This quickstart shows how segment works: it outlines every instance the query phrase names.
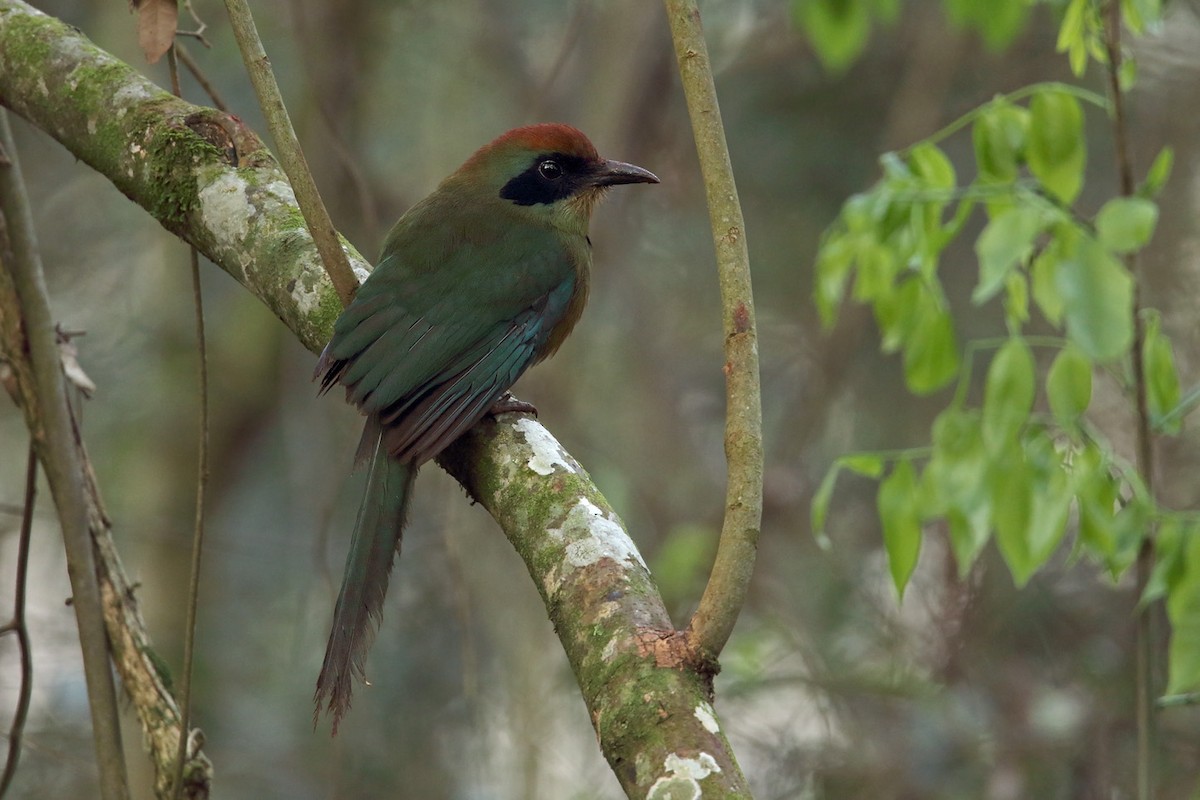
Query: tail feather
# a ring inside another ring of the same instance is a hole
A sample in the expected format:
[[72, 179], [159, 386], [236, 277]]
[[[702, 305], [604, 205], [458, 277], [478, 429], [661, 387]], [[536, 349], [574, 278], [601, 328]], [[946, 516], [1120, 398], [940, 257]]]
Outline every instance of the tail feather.
[[315, 694], [314, 727], [324, 709], [333, 715], [332, 734], [336, 735], [340, 720], [349, 708], [354, 678], [365, 681], [365, 660], [380, 620], [391, 567], [399, 548], [411, 487], [417, 471], [416, 466], [391, 458], [382, 444], [378, 444], [372, 457], [366, 492], [359, 510], [333, 620], [333, 624]]

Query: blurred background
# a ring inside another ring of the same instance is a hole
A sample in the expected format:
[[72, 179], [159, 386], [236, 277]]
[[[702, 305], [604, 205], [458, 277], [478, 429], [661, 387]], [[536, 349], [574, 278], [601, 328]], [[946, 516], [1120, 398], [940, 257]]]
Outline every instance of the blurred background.
[[[861, 58], [840, 75], [822, 69], [786, 1], [713, 0], [701, 3], [747, 225], [760, 325], [767, 466], [766, 503], [756, 584], [717, 677], [717, 711], [758, 798], [1110, 798], [1131, 796], [1133, 783], [1132, 594], [1068, 552], [1018, 593], [993, 547], [961, 582], [940, 529], [928, 528], [914, 583], [899, 603], [886, 570], [870, 481], [843, 478], [829, 519], [830, 551], [817, 547], [808, 522], [810, 496], [835, 457], [849, 451], [922, 445], [947, 395], [915, 399], [904, 390], [899, 359], [881, 356], [870, 312], [848, 307], [835, 330], [821, 331], [810, 296], [817, 238], [846, 198], [875, 181], [878, 153], [922, 138], [995, 94], [1046, 79], [1073, 80], [1055, 48], [1055, 14], [1039, 5], [1003, 52], [947, 21], [941, 2], [909, 0], [893, 25], [876, 28]], [[724, 488], [722, 343], [711, 239], [691, 134], [662, 7], [644, 0], [459, 0], [452, 2], [256, 2], [259, 28], [335, 224], [370, 259], [391, 222], [483, 143], [512, 126], [551, 119], [583, 128], [604, 154], [653, 169], [663, 185], [613, 193], [595, 217], [593, 298], [581, 324], [557, 356], [516, 386], [612, 501], [657, 577], [678, 625], [685, 623], [703, 586], [719, 529]], [[210, 353], [212, 463], [195, 679], [195, 723], [205, 731], [218, 797], [596, 800], [622, 796], [599, 752], [578, 690], [533, 586], [495, 523], [435, 467], [425, 468], [368, 673], [337, 739], [311, 727], [311, 698], [363, 477], [349, 472], [360, 420], [337, 396], [317, 398], [310, 376], [314, 360], [267, 310], [209, 263], [203, 270]], [[100, 388], [85, 409], [85, 432], [124, 559], [161, 656], [179, 670], [194, 497], [197, 399], [193, 311], [185, 247], [48, 137], [13, 118], [58, 321], [79, 331], [80, 362]], [[1162, 309], [1186, 389], [1200, 372], [1196, 171], [1200, 125], [1200, 20], [1192, 3], [1173, 3], [1162, 31], [1133, 45], [1141, 68], [1130, 119], [1139, 176], [1163, 144], [1175, 147], [1176, 165], [1145, 267], [1144, 303]], [[92, 797], [94, 762], [64, 559], [49, 497], [43, 486], [36, 515], [29, 610], [37, 673], [16, 797]], [[213, 49], [186, 43], [237, 115], [264, 131], [220, 2], [195, 0]], [[124, 3], [37, 1], [166, 86], [166, 65], [145, 66]], [[1162, 715], [1161, 797], [1192, 797], [1200, 784], [1200, 712], [1174, 709]], [[969, 306], [975, 266], [968, 236], [942, 263], [963, 340], [1003, 330], [999, 308]], [[1198, 441], [1188, 432], [1160, 447], [1161, 498], [1171, 508], [1197, 506]], [[19, 411], [0, 402], [0, 504], [21, 503], [27, 437]], [[1083, 208], [1090, 213], [1116, 191], [1107, 121], [1089, 110], [1090, 159]], [[0, 512], [0, 616], [9, 614], [18, 516]], [[1094, 402], [1096, 419], [1120, 445], [1128, 422], [1122, 398], [1111, 388]], [[16, 645], [0, 639], [0, 706], [7, 721], [17, 695]], [[125, 737], [139, 798], [152, 796], [132, 713]], [[962, 173], [971, 162], [968, 134], [945, 144]], [[1103, 90], [1095, 68], [1081, 82]], [[187, 99], [208, 102], [189, 80]]]

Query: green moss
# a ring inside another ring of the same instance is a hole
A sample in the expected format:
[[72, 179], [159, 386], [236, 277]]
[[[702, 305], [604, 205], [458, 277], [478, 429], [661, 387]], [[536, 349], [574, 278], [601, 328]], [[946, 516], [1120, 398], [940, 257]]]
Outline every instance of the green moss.
[[[179, 233], [186, 227], [186, 221], [199, 204], [196, 170], [201, 165], [223, 159], [223, 152], [185, 126], [177, 124], [159, 125], [146, 145], [149, 156], [149, 196], [146, 206], [161, 223], [172, 232]], [[143, 113], [150, 113], [154, 103]]]
[[37, 15], [12, 13], [5, 15], [0, 27], [4, 30], [4, 62], [13, 70], [43, 62], [54, 51], [50, 43], [64, 36], [66, 25], [53, 17]]

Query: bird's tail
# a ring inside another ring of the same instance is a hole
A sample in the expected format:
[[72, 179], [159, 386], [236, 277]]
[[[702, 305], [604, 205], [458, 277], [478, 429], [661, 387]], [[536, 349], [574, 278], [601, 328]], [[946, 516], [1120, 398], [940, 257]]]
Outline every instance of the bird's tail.
[[379, 622], [393, 559], [399, 548], [410, 492], [417, 470], [417, 466], [391, 458], [383, 445], [378, 443], [371, 461], [367, 487], [357, 518], [333, 619], [333, 624], [315, 694], [314, 728], [324, 707], [333, 715], [332, 731], [335, 736], [341, 717], [349, 710], [354, 676], [365, 681], [365, 660]]

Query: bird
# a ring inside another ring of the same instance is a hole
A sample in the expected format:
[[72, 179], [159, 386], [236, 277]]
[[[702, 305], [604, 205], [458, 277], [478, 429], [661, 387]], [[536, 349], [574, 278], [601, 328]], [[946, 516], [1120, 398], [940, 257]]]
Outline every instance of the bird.
[[417, 470], [488, 414], [537, 409], [512, 397], [508, 389], [528, 368], [552, 355], [576, 325], [588, 297], [592, 257], [588, 226], [594, 208], [609, 186], [660, 182], [657, 176], [639, 166], [602, 158], [582, 131], [562, 123], [544, 123], [511, 129], [479, 149], [433, 191], [403, 214], [386, 236], [377, 265], [342, 312], [313, 372], [322, 395], [338, 384], [367, 420], [354, 462], [369, 463], [366, 489], [357, 515], [324, 659], [314, 693], [314, 728], [324, 711], [332, 715], [332, 736], [349, 708], [355, 679], [365, 682], [365, 660], [379, 623], [393, 559], [398, 552]]

